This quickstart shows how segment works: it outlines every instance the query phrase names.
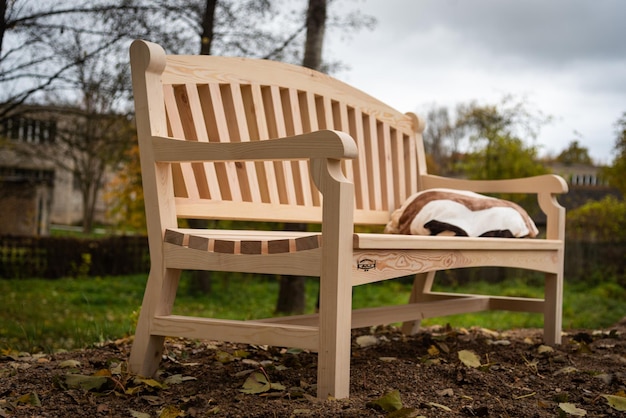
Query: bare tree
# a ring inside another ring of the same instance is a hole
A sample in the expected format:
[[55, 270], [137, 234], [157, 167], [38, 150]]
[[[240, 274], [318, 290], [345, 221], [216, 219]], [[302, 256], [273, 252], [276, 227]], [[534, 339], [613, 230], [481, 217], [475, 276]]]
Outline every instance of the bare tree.
[[464, 130], [462, 126], [457, 126], [456, 122], [447, 107], [439, 106], [433, 106], [428, 111], [426, 115], [426, 129], [424, 132], [424, 146], [428, 157], [429, 169], [430, 172], [448, 175], [454, 172], [459, 143], [464, 134]]
[[[301, 65], [313, 69], [320, 70], [322, 66], [322, 56], [325, 28], [327, 16], [327, 4], [326, 0], [309, 0], [306, 21], [306, 37], [304, 45], [304, 57]], [[306, 299], [305, 292], [306, 276], [281, 276], [280, 283], [279, 293], [275, 310], [281, 313], [292, 313], [299, 314], [304, 312]], [[308, 225], [304, 224], [286, 224], [286, 230], [306, 231]]]

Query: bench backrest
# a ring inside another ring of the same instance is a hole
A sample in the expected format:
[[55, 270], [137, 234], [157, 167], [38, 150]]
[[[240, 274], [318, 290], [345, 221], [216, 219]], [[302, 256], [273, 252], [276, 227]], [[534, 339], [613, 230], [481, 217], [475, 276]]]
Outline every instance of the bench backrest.
[[[422, 139], [423, 123], [413, 114], [403, 114], [362, 92], [327, 75], [298, 66], [264, 60], [210, 56], [169, 56], [158, 57], [165, 62], [164, 68], [150, 68], [145, 72], [146, 106], [137, 106], [137, 118], [147, 118], [143, 125], [152, 127], [151, 135], [165, 135], [190, 141], [226, 142], [231, 141], [256, 141], [301, 134], [321, 129], [346, 131], [355, 139], [359, 152], [358, 159], [344, 161], [344, 173], [355, 185], [355, 224], [383, 224], [387, 222], [391, 211], [401, 205], [405, 199], [419, 189], [419, 175], [426, 172]], [[174, 163], [172, 167], [177, 217], [184, 218], [234, 219], [271, 221], [321, 222], [320, 194], [310, 179], [307, 160], [282, 162], [260, 161], [256, 162]], [[163, 52], [159, 48], [151, 54]]]

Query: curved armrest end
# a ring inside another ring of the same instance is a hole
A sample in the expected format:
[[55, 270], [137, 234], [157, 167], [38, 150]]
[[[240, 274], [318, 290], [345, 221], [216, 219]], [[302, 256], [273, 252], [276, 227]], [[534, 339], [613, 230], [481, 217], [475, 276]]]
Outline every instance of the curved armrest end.
[[157, 73], [162, 73], [166, 65], [166, 53], [160, 45], [150, 42], [142, 40], [136, 40], [131, 43], [130, 49], [131, 65], [141, 65], [143, 71]]

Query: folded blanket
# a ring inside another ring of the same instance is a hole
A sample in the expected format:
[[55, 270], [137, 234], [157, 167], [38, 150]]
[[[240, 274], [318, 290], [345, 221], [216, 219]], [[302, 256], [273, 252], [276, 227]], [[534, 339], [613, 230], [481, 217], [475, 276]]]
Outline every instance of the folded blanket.
[[422, 235], [444, 235], [478, 237], [535, 237], [538, 233], [536, 226], [525, 210], [520, 206], [512, 202], [478, 194], [473, 192], [449, 189], [431, 189], [413, 194], [400, 208], [393, 212], [391, 219], [384, 231], [388, 233]]

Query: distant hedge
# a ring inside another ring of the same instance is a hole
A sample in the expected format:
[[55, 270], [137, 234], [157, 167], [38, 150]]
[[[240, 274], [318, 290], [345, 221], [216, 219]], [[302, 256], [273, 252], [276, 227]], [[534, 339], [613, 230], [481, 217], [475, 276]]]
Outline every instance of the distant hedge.
[[[0, 278], [47, 278], [97, 276], [110, 276], [143, 273], [149, 273], [149, 252], [146, 236], [112, 236], [101, 238], [47, 237], [30, 237], [0, 236]], [[595, 281], [615, 277], [626, 286], [626, 243], [585, 242], [571, 239], [566, 241], [565, 268], [565, 281]], [[479, 278], [490, 281], [502, 276], [503, 271], [499, 268], [485, 268], [478, 274], [473, 273], [473, 269], [462, 269], [450, 274], [445, 274], [438, 280], [462, 282]], [[516, 271], [511, 271], [509, 275], [517, 275]]]
[[0, 278], [29, 278], [33, 277], [44, 278], [120, 275], [140, 273], [147, 273], [149, 269], [149, 252], [146, 236], [110, 236], [102, 238], [44, 237], [0, 236]]

